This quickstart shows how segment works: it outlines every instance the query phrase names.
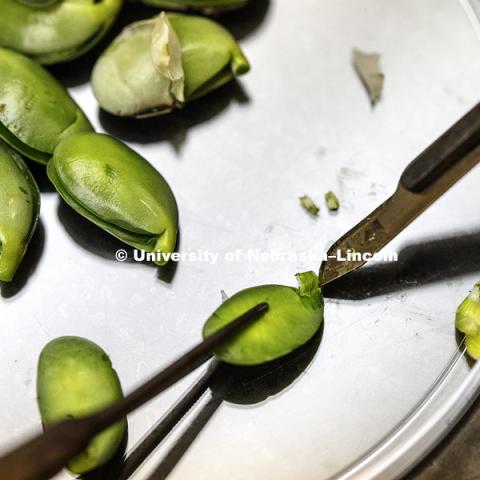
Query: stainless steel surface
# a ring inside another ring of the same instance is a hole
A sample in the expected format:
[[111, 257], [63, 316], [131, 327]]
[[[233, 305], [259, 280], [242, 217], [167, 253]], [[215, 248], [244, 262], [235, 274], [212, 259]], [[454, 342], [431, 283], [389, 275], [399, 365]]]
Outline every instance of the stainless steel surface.
[[[321, 252], [391, 194], [405, 165], [480, 99], [480, 42], [460, 3], [449, 0], [360, 0], [302, 0], [298, 2], [276, 0], [250, 26], [241, 21], [242, 44], [255, 68], [237, 87], [230, 87], [171, 116], [147, 122], [124, 122], [99, 114], [89, 86], [72, 66], [56, 70], [97, 127], [125, 140], [155, 164], [173, 186], [181, 211], [181, 251], [209, 250], [221, 254], [217, 264], [184, 262], [165, 273], [149, 265], [115, 261], [115, 251], [122, 246], [71, 212], [52, 191], [42, 194], [42, 231], [30, 253], [31, 272], [22, 288], [2, 286], [0, 334], [3, 338], [0, 392], [0, 448], [5, 448], [40, 426], [35, 400], [35, 366], [40, 350], [49, 339], [65, 334], [82, 335], [99, 343], [110, 355], [126, 389], [132, 388], [197, 340], [204, 320], [221, 301], [221, 288], [230, 294], [245, 287], [265, 283], [294, 284], [294, 275], [298, 270], [318, 269], [320, 262], [301, 259], [281, 262], [226, 261], [225, 252], [253, 249], [302, 252], [311, 248]], [[367, 274], [360, 272], [326, 304], [324, 335], [313, 362], [298, 379], [281, 393], [257, 405], [243, 406], [223, 402], [170, 475], [171, 480], [316, 479], [333, 477], [367, 453], [401, 424], [426, 397], [458, 351], [453, 322], [455, 308], [478, 277], [480, 269], [480, 221], [476, 199], [480, 172], [473, 170], [387, 247], [400, 253], [399, 263], [375, 267]], [[388, 471], [387, 479], [401, 473], [417, 453], [432, 446], [452, 419], [446, 408], [458, 413], [475, 395], [479, 373], [460, 358], [431, 403], [435, 425], [423, 422], [420, 432], [433, 432], [431, 436], [407, 435], [391, 457], [381, 451], [371, 456], [364, 475]], [[386, 79], [384, 99], [373, 110], [349, 60], [353, 47], [381, 52]], [[192, 375], [129, 418], [129, 446], [133, 447], [196, 377]], [[299, 206], [298, 197], [306, 193], [319, 202], [329, 189], [338, 192], [342, 205], [338, 215], [329, 215], [324, 207], [318, 220], [311, 219]], [[187, 425], [178, 428], [134, 478], [145, 479]]]

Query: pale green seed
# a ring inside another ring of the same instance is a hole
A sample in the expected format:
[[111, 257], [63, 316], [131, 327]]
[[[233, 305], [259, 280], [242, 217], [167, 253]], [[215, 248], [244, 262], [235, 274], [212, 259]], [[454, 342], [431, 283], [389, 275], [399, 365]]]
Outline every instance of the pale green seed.
[[110, 113], [121, 116], [134, 116], [140, 118], [167, 113], [182, 106], [187, 102], [208, 93], [249, 70], [249, 63], [235, 40], [227, 30], [217, 23], [203, 17], [169, 13], [162, 13], [157, 17], [130, 25], [118, 36], [101, 56], [95, 65], [92, 77], [92, 85], [94, 93], [101, 107]]

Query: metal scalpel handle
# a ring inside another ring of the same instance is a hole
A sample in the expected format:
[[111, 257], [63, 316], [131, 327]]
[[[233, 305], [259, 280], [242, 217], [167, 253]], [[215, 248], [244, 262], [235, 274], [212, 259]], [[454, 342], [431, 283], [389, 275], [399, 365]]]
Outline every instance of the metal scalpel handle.
[[400, 183], [404, 188], [413, 193], [419, 193], [429, 187], [441, 176], [461, 160], [476, 147], [480, 144], [480, 104], [479, 103], [409, 164], [401, 176]]

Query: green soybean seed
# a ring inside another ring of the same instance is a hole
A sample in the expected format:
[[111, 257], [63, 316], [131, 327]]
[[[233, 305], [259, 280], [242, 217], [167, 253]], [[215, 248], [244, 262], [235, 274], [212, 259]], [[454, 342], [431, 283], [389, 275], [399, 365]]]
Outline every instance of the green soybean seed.
[[476, 335], [480, 334], [480, 283], [476, 283], [469, 295], [462, 302], [457, 309], [456, 316], [456, 328], [467, 335]]
[[106, 33], [110, 28], [122, 5], [122, 0], [103, 0], [99, 1], [85, 0], [0, 0], [1, 21], [0, 36], [0, 45], [22, 53], [31, 57], [40, 63], [49, 64], [67, 61], [76, 58], [91, 49]]
[[250, 0], [142, 0], [146, 5], [173, 10], [195, 10], [200, 11], [205, 14], [213, 14], [225, 11], [234, 10], [245, 6]]
[[32, 236], [37, 226], [40, 208], [40, 194], [34, 179], [20, 156], [0, 140], [0, 281], [11, 281], [25, 253]]
[[162, 265], [166, 263], [176, 244], [178, 224], [178, 211], [175, 198], [165, 179], [141, 156], [119, 141], [107, 135], [91, 133], [81, 133], [63, 140], [57, 147], [47, 169], [48, 176], [64, 200], [75, 210], [89, 220], [129, 245], [155, 254], [155, 263]]
[[[123, 397], [120, 381], [106, 353], [95, 343], [79, 337], [61, 337], [52, 341], [45, 346], [39, 358], [37, 374], [37, 399], [42, 422], [45, 429], [55, 424], [69, 419], [80, 418], [100, 411]], [[122, 420], [96, 436], [92, 440], [84, 451], [68, 463], [69, 470], [76, 474], [86, 473], [108, 462], [118, 450], [126, 431], [126, 421]]]
[[214, 352], [222, 361], [237, 365], [258, 365], [274, 360], [286, 355], [306, 343], [317, 332], [323, 321], [323, 300], [317, 275], [313, 272], [298, 274], [299, 289], [277, 285], [268, 285], [255, 287], [244, 290], [227, 299], [212, 315], [207, 321], [203, 329], [205, 339], [249, 309], [262, 302], [268, 302], [269, 310], [258, 320], [244, 330], [233, 339], [225, 343]]
[[47, 163], [51, 157], [54, 149], [59, 141], [75, 133], [85, 131], [91, 131], [92, 127], [82, 111], [65, 89], [43, 68], [31, 59], [6, 49], [0, 47], [0, 138], [21, 154], [40, 163]]
[[162, 13], [152, 19], [135, 23], [125, 28], [101, 56], [94, 67], [92, 78], [93, 91], [101, 107], [110, 113], [121, 116], [147, 117], [169, 112], [182, 106], [187, 102], [206, 94], [249, 70], [249, 64], [234, 38], [219, 24], [203, 17], [169, 13]]
[[470, 293], [457, 308], [455, 324], [457, 329], [466, 335], [466, 341], [467, 351], [470, 356], [475, 359], [480, 359], [480, 283], [476, 283]]
[[476, 334], [478, 335], [467, 335], [466, 340], [466, 345], [467, 351], [470, 357], [475, 360], [479, 360], [480, 358], [480, 334]]

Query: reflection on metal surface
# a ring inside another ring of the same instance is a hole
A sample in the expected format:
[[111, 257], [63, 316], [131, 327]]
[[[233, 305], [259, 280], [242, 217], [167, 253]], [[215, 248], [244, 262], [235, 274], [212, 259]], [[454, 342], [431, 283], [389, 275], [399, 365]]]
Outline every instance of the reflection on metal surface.
[[337, 480], [353, 480], [361, 478], [376, 480], [400, 478], [411, 469], [413, 465], [421, 460], [445, 437], [473, 403], [480, 393], [478, 386], [480, 382], [480, 363], [474, 366], [468, 378], [463, 381], [452, 395], [449, 401], [445, 403], [441, 397], [451, 376], [458, 375], [457, 369], [460, 363], [465, 361], [465, 349], [461, 343], [457, 352], [422, 400], [410, 414], [388, 435], [378, 444], [371, 449], [366, 455], [337, 475], [331, 478]]
[[208, 401], [196, 415], [192, 422], [188, 426], [179, 439], [168, 452], [147, 480], [164, 480], [168, 477], [175, 467], [185, 454], [189, 448], [207, 425], [210, 420], [222, 404], [222, 399], [212, 394]]
[[170, 433], [195, 404], [204, 394], [207, 390], [212, 376], [218, 367], [217, 361], [212, 361], [200, 379], [194, 383], [172, 408], [144, 438], [138, 445], [136, 445], [128, 455], [120, 469], [118, 480], [126, 480], [130, 478], [141, 465], [145, 462], [148, 457]]

